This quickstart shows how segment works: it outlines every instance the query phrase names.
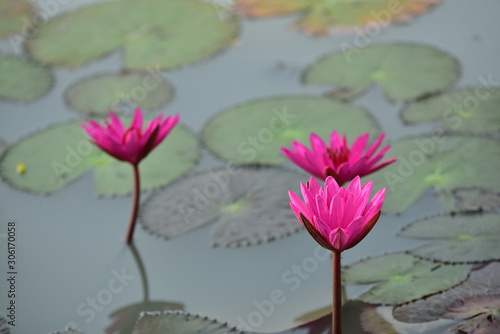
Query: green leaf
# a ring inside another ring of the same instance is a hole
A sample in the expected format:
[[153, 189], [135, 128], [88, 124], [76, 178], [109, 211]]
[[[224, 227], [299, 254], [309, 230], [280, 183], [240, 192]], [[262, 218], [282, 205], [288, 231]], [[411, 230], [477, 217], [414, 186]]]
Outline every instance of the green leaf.
[[401, 111], [401, 116], [405, 123], [410, 124], [432, 121], [440, 121], [440, 127], [447, 132], [454, 132], [478, 134], [497, 134], [500, 130], [500, 114], [498, 111], [500, 107], [500, 89], [493, 87], [479, 87], [481, 88], [455, 90], [444, 94], [428, 98], [411, 104]]
[[187, 179], [182, 179], [170, 186], [154, 192], [143, 205], [140, 210], [140, 221], [147, 230], [156, 235], [168, 239], [176, 237], [214, 221], [213, 238], [213, 246], [248, 246], [270, 241], [281, 238], [301, 229], [301, 225], [289, 207], [288, 189], [299, 193], [298, 183], [304, 178], [302, 174], [288, 171], [281, 168], [270, 168], [238, 167], [233, 165], [229, 168], [211, 171], [193, 176]]
[[466, 279], [469, 273], [468, 266], [462, 265], [450, 265], [438, 264], [423, 260], [411, 255], [402, 253], [392, 253], [363, 260], [353, 265], [346, 268], [343, 273], [343, 278], [347, 284], [360, 284], [379, 283], [366, 292], [361, 295], [358, 299], [367, 303], [374, 304], [401, 304], [427, 296], [450, 288], [458, 284]]
[[[176, 126], [164, 141], [155, 148], [153, 152], [140, 163], [139, 168], [141, 179], [141, 190], [148, 190], [160, 187], [186, 174], [197, 162], [200, 154], [197, 139], [188, 129], [182, 126]], [[97, 192], [100, 196], [119, 196], [131, 194], [133, 190], [133, 179], [132, 168], [129, 163], [114, 160], [110, 163], [97, 166], [95, 172], [95, 177]]]
[[413, 223], [403, 229], [400, 235], [406, 237], [424, 239], [432, 239], [436, 241], [422, 245], [409, 251], [415, 255], [433, 261], [458, 263], [481, 262], [500, 259], [500, 215], [491, 213], [493, 214], [473, 215], [447, 216], [437, 216]]
[[[403, 212], [431, 189], [435, 191], [444, 207], [449, 211], [457, 211], [464, 207], [472, 208], [478, 205], [475, 199], [470, 196], [462, 196], [460, 201], [456, 201], [455, 189], [474, 188], [478, 187], [488, 192], [500, 192], [500, 179], [491, 176], [496, 175], [500, 162], [500, 146], [498, 140], [479, 137], [459, 135], [427, 135], [419, 137], [405, 138], [393, 144], [388, 153], [393, 157], [397, 157], [398, 161], [365, 178], [375, 181], [374, 189], [387, 188], [383, 211], [391, 213], [398, 213]], [[480, 203], [488, 204], [486, 199], [482, 199]]]
[[162, 314], [152, 314], [146, 313], [140, 318], [134, 330], [134, 334], [168, 334], [172, 333], [181, 334], [244, 334], [235, 328], [231, 328], [226, 324], [222, 324], [214, 320], [196, 315], [192, 315], [188, 313], [180, 313], [166, 312]]
[[48, 69], [37, 64], [23, 59], [4, 55], [0, 55], [0, 99], [11, 100], [25, 102], [31, 101], [42, 96], [52, 87], [53, 81], [53, 75]]
[[206, 123], [202, 131], [202, 138], [207, 147], [215, 154], [224, 159], [241, 164], [257, 164], [280, 165], [287, 161], [279, 149], [284, 146], [288, 148], [293, 140], [309, 144], [309, 135], [313, 132], [327, 140], [333, 130], [346, 134], [349, 140], [369, 131], [374, 139], [380, 132], [379, 126], [375, 121], [365, 110], [343, 103], [326, 98], [297, 96], [288, 96], [252, 101], [226, 109], [216, 115]]
[[82, 113], [87, 115], [91, 114], [104, 115], [110, 110], [117, 111], [128, 111], [138, 108], [145, 110], [152, 110], [164, 106], [171, 98], [173, 94], [173, 89], [167, 81], [156, 73], [142, 72], [144, 73], [110, 74], [100, 75], [85, 79], [75, 84], [68, 89], [65, 94], [66, 99], [70, 107]]
[[396, 307], [393, 312], [394, 318], [399, 321], [413, 323], [434, 321], [440, 318], [451, 305], [471, 297], [483, 295], [500, 295], [500, 263], [495, 262], [478, 268], [472, 272], [467, 280], [459, 285], [436, 295], [407, 304]]
[[[382, 28], [393, 22], [400, 23], [409, 21], [414, 16], [425, 12], [434, 5], [439, 3], [439, 0], [429, 1], [400, 0], [396, 2], [388, 0], [371, 0], [343, 1], [321, 0], [236, 0], [237, 12], [244, 16], [255, 17], [264, 17], [289, 14], [297, 12], [304, 14], [294, 24], [309, 35], [319, 36], [329, 34], [350, 32], [353, 27], [361, 27], [365, 30], [353, 30], [361, 35], [362, 32], [370, 36], [378, 34]], [[374, 26], [377, 30], [373, 31]]]
[[34, 58], [45, 64], [57, 65], [73, 67], [80, 66], [119, 49], [123, 52], [124, 65], [127, 69], [169, 69], [194, 63], [211, 56], [227, 47], [237, 35], [239, 28], [237, 21], [231, 19], [221, 20], [212, 4], [193, 0], [145, 0], [141, 1], [125, 0], [101, 3], [59, 16], [40, 28], [36, 36], [27, 42], [26, 49]]
[[[93, 167], [91, 163], [92, 159], [102, 154], [98, 148], [91, 144], [83, 130], [79, 125], [79, 120], [68, 123], [54, 125], [31, 135], [10, 146], [0, 161], [0, 173], [3, 179], [16, 188], [36, 193], [49, 194], [76, 180]], [[17, 166], [20, 162], [26, 166], [26, 173], [18, 173]]]
[[0, 37], [7, 37], [13, 33], [21, 32], [21, 29], [26, 26], [26, 22], [31, 22], [36, 15], [36, 11], [33, 5], [27, 1], [21, 0], [0, 0]]
[[460, 65], [453, 57], [441, 51], [429, 46], [413, 44], [382, 44], [380, 45], [369, 45], [362, 49], [355, 48], [332, 54], [324, 57], [307, 69], [304, 75], [304, 82], [334, 85], [356, 92], [362, 92], [375, 83], [379, 84], [384, 93], [392, 100], [401, 101], [412, 100], [423, 96], [441, 91], [453, 84], [460, 72]]
[[[133, 185], [132, 169], [128, 163], [119, 161], [111, 157], [92, 144], [86, 134], [80, 126], [81, 120], [67, 123], [54, 125], [44, 130], [39, 131], [10, 146], [0, 161], [0, 175], [10, 184], [16, 188], [35, 193], [50, 194], [81, 177], [85, 173], [95, 167], [95, 176], [98, 195], [124, 195], [131, 193]], [[197, 161], [199, 155], [197, 140], [188, 130], [181, 126], [177, 126], [161, 144], [145, 159], [140, 163], [141, 183], [141, 190], [159, 187], [186, 173]], [[19, 173], [17, 167], [20, 162], [26, 167], [25, 173]], [[130, 123], [127, 118], [125, 124]]]
[[169, 310], [183, 310], [185, 305], [173, 302], [155, 301], [144, 301], [144, 302], [127, 305], [115, 311], [108, 316], [114, 321], [110, 326], [106, 328], [106, 334], [132, 334], [134, 327], [142, 312], [161, 312]]

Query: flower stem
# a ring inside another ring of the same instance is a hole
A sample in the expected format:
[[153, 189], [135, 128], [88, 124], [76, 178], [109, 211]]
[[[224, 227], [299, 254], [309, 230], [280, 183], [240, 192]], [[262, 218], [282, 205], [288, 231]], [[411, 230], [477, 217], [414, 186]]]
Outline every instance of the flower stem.
[[138, 166], [137, 164], [133, 164], [134, 186], [134, 194], [132, 211], [130, 219], [129, 227], [126, 240], [127, 244], [130, 244], [132, 240], [134, 232], [139, 207], [140, 195], [140, 178]]
[[341, 252], [332, 251], [332, 315], [332, 334], [341, 334], [342, 330], [341, 319], [342, 295], [341, 280]]
[[148, 302], [149, 300], [149, 288], [148, 281], [146, 273], [145, 268], [140, 255], [133, 241], [129, 244], [131, 252], [139, 270], [141, 277], [142, 284], [143, 288], [143, 302]]

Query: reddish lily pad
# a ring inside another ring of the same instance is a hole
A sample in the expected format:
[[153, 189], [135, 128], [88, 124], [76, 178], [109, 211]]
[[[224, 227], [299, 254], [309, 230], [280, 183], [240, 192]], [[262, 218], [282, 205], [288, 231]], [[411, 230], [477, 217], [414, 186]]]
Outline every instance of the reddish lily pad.
[[443, 314], [443, 318], [459, 320], [468, 320], [452, 330], [459, 333], [484, 334], [496, 334], [500, 332], [500, 295], [496, 295], [490, 296], [482, 295], [458, 301], [453, 305]]
[[453, 204], [458, 210], [466, 212], [483, 211], [491, 211], [495, 209], [500, 207], [500, 193], [478, 187], [469, 187], [467, 188], [459, 188], [453, 189], [451, 194], [453, 198], [454, 204]]
[[70, 107], [86, 115], [101, 115], [106, 116], [107, 112], [111, 110], [116, 112], [133, 110], [137, 108], [148, 111], [164, 106], [171, 98], [173, 94], [173, 88], [166, 80], [157, 73], [153, 72], [117, 74], [104, 74], [85, 79], [75, 84], [68, 89], [65, 94], [66, 100]]
[[343, 278], [347, 284], [364, 284], [379, 283], [357, 298], [361, 301], [372, 304], [396, 305], [404, 303], [437, 293], [450, 288], [462, 282], [468, 277], [469, 271], [468, 265], [448, 265], [432, 263], [409, 254], [399, 253], [392, 253], [362, 260], [344, 269]]
[[408, 21], [414, 16], [425, 12], [440, 1], [438, 0], [425, 1], [405, 0], [395, 2], [388, 0], [341, 1], [321, 0], [280, 0], [276, 1], [260, 0], [236, 0], [237, 10], [241, 15], [251, 17], [264, 17], [291, 14], [298, 12], [303, 14], [295, 25], [309, 35], [325, 35], [331, 33], [350, 31], [356, 27], [363, 27], [372, 35], [373, 27], [377, 27], [376, 34], [380, 34], [380, 29], [391, 23], [400, 23]]
[[[50, 194], [77, 180], [87, 172], [95, 168], [95, 178], [98, 195], [126, 195], [132, 193], [133, 183], [132, 169], [129, 164], [114, 159], [90, 143], [89, 139], [80, 126], [81, 120], [67, 123], [54, 125], [31, 135], [10, 146], [0, 160], [0, 176], [12, 186], [29, 192], [43, 194]], [[161, 144], [140, 164], [141, 182], [142, 190], [152, 189], [168, 183], [189, 171], [197, 161], [199, 153], [197, 140], [191, 132], [182, 126], [177, 126]], [[16, 168], [20, 162], [25, 166], [25, 173], [19, 173]], [[130, 120], [123, 120], [127, 125]]]
[[360, 316], [360, 320], [363, 328], [367, 333], [374, 334], [378, 334], [382, 333], [387, 334], [399, 334], [390, 323], [385, 320], [377, 311], [377, 307], [370, 305], [366, 305], [363, 310]]
[[[399, 321], [413, 323], [428, 322], [436, 320], [443, 316], [448, 308], [458, 302], [475, 296], [490, 295], [500, 295], [500, 263], [494, 262], [474, 270], [473, 270], [468, 279], [464, 282], [448, 290], [430, 297], [396, 307], [393, 312], [394, 318]], [[446, 280], [450, 278], [443, 277], [442, 280]]]
[[126, 0], [100, 3], [58, 16], [39, 29], [36, 35], [26, 43], [26, 48], [32, 57], [44, 64], [77, 67], [117, 50], [123, 51], [124, 66], [129, 69], [167, 69], [192, 64], [215, 54], [228, 46], [238, 33], [239, 27], [237, 21], [231, 19], [221, 20], [211, 4], [205, 2], [192, 0], [174, 0], [170, 1], [156, 0]]
[[187, 313], [167, 312], [160, 314], [147, 313], [142, 316], [137, 323], [134, 330], [133, 334], [168, 334], [172, 333], [181, 334], [244, 334], [235, 328], [212, 319]]
[[444, 207], [449, 211], [455, 212], [464, 207], [472, 208], [477, 205], [476, 200], [470, 196], [462, 196], [461, 202], [456, 201], [454, 193], [456, 189], [480, 188], [490, 192], [500, 192], [500, 179], [492, 176], [496, 174], [500, 165], [500, 142], [495, 139], [480, 137], [460, 135], [439, 135], [435, 134], [401, 139], [393, 144], [390, 151], [391, 155], [398, 158], [396, 162], [369, 176], [375, 183], [374, 189], [387, 188], [383, 210], [387, 213], [401, 213], [413, 204], [431, 189], [435, 191]]
[[[454, 83], [460, 72], [460, 65], [452, 56], [433, 47], [423, 45], [399, 43], [401, 44], [391, 44], [369, 45], [362, 49], [345, 50], [324, 57], [308, 68], [303, 77], [305, 83], [336, 85], [343, 90], [343, 94], [352, 97], [367, 90], [372, 84], [377, 83], [390, 100], [403, 101], [416, 99], [425, 95], [434, 93], [444, 90]], [[346, 94], [351, 90], [352, 94]]]
[[482, 262], [494, 260], [500, 260], [500, 215], [492, 213], [491, 214], [450, 216], [444, 215], [425, 219], [411, 224], [405, 227], [399, 235], [406, 237], [422, 239], [430, 239], [435, 241], [420, 246], [409, 251], [412, 254], [433, 261], [457, 263]]
[[380, 128], [374, 119], [363, 109], [326, 98], [298, 96], [281, 97], [257, 100], [234, 106], [222, 111], [207, 122], [202, 131], [202, 138], [206, 146], [216, 155], [224, 159], [240, 164], [251, 164], [282, 165], [287, 159], [279, 149], [284, 146], [288, 147], [291, 141], [309, 142], [309, 136], [313, 131], [325, 140], [329, 138], [332, 130], [336, 130], [340, 133], [346, 133], [349, 141], [362, 134], [369, 132], [375, 138], [380, 132]]
[[0, 99], [10, 100], [24, 102], [28, 102], [36, 99], [47, 93], [52, 86], [54, 78], [50, 70], [31, 61], [11, 56], [0, 55]]
[[304, 175], [279, 168], [232, 167], [231, 168], [211, 171], [180, 180], [172, 185], [154, 192], [146, 201], [140, 209], [140, 223], [151, 233], [166, 239], [174, 238], [214, 221], [212, 242], [214, 246], [249, 246], [278, 239], [300, 230], [301, 226], [290, 209], [287, 191], [292, 187], [294, 191], [298, 191], [299, 182]]
[[476, 87], [478, 88], [463, 89], [451, 91], [447, 93], [418, 101], [409, 105], [401, 111], [401, 118], [408, 124], [414, 124], [431, 121], [440, 121], [440, 126], [448, 132], [454, 132], [478, 134], [498, 134], [500, 131], [500, 114], [498, 111], [500, 108], [500, 88], [494, 87]]
[[33, 18], [36, 14], [35, 8], [30, 2], [22, 0], [0, 0], [0, 37], [7, 37], [14, 33], [19, 33]]

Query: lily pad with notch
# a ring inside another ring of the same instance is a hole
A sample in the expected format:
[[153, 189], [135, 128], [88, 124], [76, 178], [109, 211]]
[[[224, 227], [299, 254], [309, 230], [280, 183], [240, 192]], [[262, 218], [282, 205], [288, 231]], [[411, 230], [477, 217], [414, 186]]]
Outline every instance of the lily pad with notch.
[[411, 238], [434, 240], [431, 242], [420, 246], [409, 251], [413, 255], [432, 261], [452, 263], [463, 263], [484, 262], [494, 260], [500, 260], [500, 215], [491, 212], [490, 214], [444, 215], [432, 217], [413, 223], [405, 227], [398, 235]]
[[464, 281], [469, 276], [469, 267], [465, 265], [452, 265], [438, 264], [418, 258], [412, 255], [403, 253], [392, 253], [362, 260], [344, 269], [343, 278], [346, 284], [364, 284], [379, 283], [363, 294], [357, 299], [370, 304], [396, 305], [405, 303], [446, 290]]
[[[396, 162], [369, 176], [369, 179], [375, 181], [374, 189], [387, 188], [383, 212], [390, 213], [401, 213], [411, 206], [432, 188], [443, 205], [450, 213], [459, 211], [464, 207], [477, 207], [477, 200], [470, 196], [464, 196], [464, 189], [471, 189], [480, 188], [490, 192], [500, 192], [500, 179], [491, 176], [496, 174], [500, 165], [500, 142], [495, 139], [475, 136], [457, 135], [423, 135], [425, 136], [403, 138], [394, 143], [389, 151], [391, 156], [399, 158]], [[462, 198], [460, 202], [456, 201], [454, 192], [457, 188], [462, 190]]]
[[281, 0], [277, 1], [259, 0], [236, 0], [236, 12], [243, 16], [250, 17], [264, 17], [293, 14], [297, 13], [302, 14], [294, 25], [307, 34], [315, 36], [346, 32], [352, 32], [353, 28], [370, 29], [368, 34], [372, 35], [372, 28], [367, 25], [375, 25], [379, 30], [389, 24], [408, 22], [414, 16], [424, 13], [441, 1], [437, 0], [425, 1], [404, 0], [398, 1], [396, 5], [389, 0], [340, 1], [322, 0]]
[[465, 320], [465, 322], [453, 328], [452, 331], [456, 333], [485, 334], [496, 334], [500, 332], [500, 295], [484, 295], [480, 296], [472, 297], [457, 302], [448, 308], [442, 317], [447, 319], [460, 320]]
[[169, 186], [154, 192], [140, 208], [140, 222], [146, 230], [153, 234], [166, 239], [174, 238], [212, 222], [214, 223], [212, 241], [213, 246], [249, 246], [281, 238], [300, 230], [301, 226], [289, 207], [288, 190], [298, 191], [299, 181], [305, 178], [302, 174], [275, 167], [262, 168], [254, 167], [238, 167], [229, 169], [214, 170], [182, 179]]
[[424, 299], [421, 299], [407, 304], [396, 307], [393, 311], [394, 318], [399, 321], [413, 323], [428, 322], [437, 320], [445, 314], [449, 308], [458, 302], [466, 300], [469, 298], [479, 296], [491, 296], [500, 295], [500, 263], [496, 262], [481, 266], [472, 271], [468, 279], [464, 282], [450, 289]]
[[124, 67], [128, 69], [151, 69], [155, 66], [154, 70], [174, 68], [191, 64], [211, 56], [229, 46], [238, 33], [239, 29], [238, 21], [231, 19], [221, 20], [213, 6], [206, 2], [194, 0], [174, 0], [170, 1], [152, 0], [134, 1], [130, 0], [99, 3], [58, 16], [40, 28], [34, 37], [26, 42], [26, 49], [33, 58], [44, 64], [72, 67], [78, 67], [117, 50], [123, 51]]
[[244, 333], [225, 323], [221, 323], [215, 320], [205, 317], [194, 315], [188, 313], [172, 312], [167, 312], [161, 313], [146, 313], [138, 320], [133, 333], [136, 334], [171, 334], [169, 333], [183, 334], [245, 334]]
[[[37, 194], [50, 194], [77, 180], [87, 172], [95, 168], [96, 192], [100, 195], [126, 195], [132, 192], [133, 184], [132, 169], [128, 163], [119, 161], [105, 153], [91, 143], [88, 137], [80, 126], [81, 121], [74, 121], [66, 123], [53, 125], [43, 130], [38, 131], [10, 146], [0, 160], [0, 176], [13, 187]], [[155, 188], [166, 184], [188, 172], [197, 162], [199, 154], [198, 142], [195, 136], [183, 126], [177, 126], [161, 144], [146, 158], [140, 163], [141, 183], [142, 190]], [[19, 162], [25, 166], [25, 173], [19, 174], [16, 169]], [[131, 121], [125, 118], [125, 124]]]
[[[333, 53], [322, 58], [306, 70], [303, 77], [303, 81], [308, 84], [316, 84], [335, 85], [347, 96], [353, 97], [358, 93], [365, 92], [372, 84], [377, 83], [388, 98], [397, 101], [404, 101], [413, 100], [426, 95], [435, 93], [445, 90], [455, 82], [460, 73], [460, 65], [452, 56], [433, 47], [424, 45], [399, 43], [400, 44], [388, 44], [370, 45], [360, 50], [356, 49]], [[350, 90], [353, 94], [347, 94]]]
[[284, 146], [288, 148], [293, 140], [308, 143], [310, 133], [316, 133], [326, 141], [333, 130], [346, 134], [350, 141], [361, 134], [369, 132], [374, 139], [380, 132], [380, 128], [376, 121], [363, 109], [344, 103], [321, 97], [305, 96], [286, 96], [256, 100], [234, 106], [220, 112], [210, 119], [204, 126], [201, 136], [204, 143], [216, 156], [240, 164], [251, 164], [280, 165], [287, 161], [279, 149]]
[[455, 90], [415, 102], [410, 104], [401, 111], [401, 117], [406, 124], [415, 124], [432, 121], [440, 121], [440, 127], [447, 132], [453, 132], [477, 134], [498, 134], [500, 131], [500, 113], [498, 112], [500, 108], [500, 88], [496, 87], [486, 87], [482, 89], [474, 88]]
[[139, 108], [145, 111], [152, 110], [164, 106], [171, 98], [173, 94], [173, 87], [162, 77], [157, 74], [145, 72], [135, 72], [133, 73], [103, 74], [85, 79], [78, 82], [66, 90], [65, 95], [66, 101], [72, 109], [76, 110], [85, 115], [105, 115], [110, 109], [116, 112], [125, 111], [129, 111]]
[[36, 99], [47, 93], [52, 86], [54, 80], [52, 72], [47, 68], [36, 63], [25, 59], [12, 56], [0, 55], [0, 99], [22, 102], [28, 102]]

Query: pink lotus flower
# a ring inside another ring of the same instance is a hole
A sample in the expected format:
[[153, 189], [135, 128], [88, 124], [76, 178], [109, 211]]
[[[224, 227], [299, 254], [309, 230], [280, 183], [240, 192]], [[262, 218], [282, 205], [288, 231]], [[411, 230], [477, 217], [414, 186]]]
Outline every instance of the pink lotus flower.
[[179, 114], [173, 117], [167, 116], [164, 120], [162, 115], [151, 121], [144, 130], [142, 129], [143, 123], [143, 116], [140, 109], [136, 109], [130, 126], [126, 129], [119, 118], [113, 112], [109, 112], [110, 120], [104, 119], [105, 127], [95, 121], [90, 120], [85, 124], [81, 125], [92, 138], [94, 144], [112, 156], [120, 160], [128, 162], [134, 165], [138, 165], [140, 161], [146, 157], [158, 144], [163, 141], [179, 120]]
[[368, 182], [362, 188], [359, 176], [355, 177], [347, 188], [340, 187], [332, 176], [327, 176], [323, 189], [312, 176], [307, 184], [301, 183], [301, 190], [304, 202], [294, 193], [290, 191], [289, 196], [291, 200], [290, 205], [296, 216], [315, 240], [323, 247], [334, 252], [341, 252], [358, 244], [371, 230], [379, 218], [385, 194], [385, 188], [377, 192], [370, 202], [369, 199], [372, 188], [372, 182]]
[[391, 159], [377, 165], [391, 145], [385, 146], [379, 153], [373, 156], [383, 140], [386, 134], [381, 134], [379, 138], [364, 152], [370, 135], [367, 133], [357, 138], [353, 143], [350, 149], [345, 135], [341, 138], [337, 132], [333, 131], [330, 137], [330, 147], [327, 147], [320, 137], [314, 133], [310, 135], [310, 139], [312, 150], [310, 150], [302, 144], [296, 141], [292, 142], [292, 146], [295, 151], [282, 147], [281, 149], [283, 154], [300, 167], [319, 179], [325, 180], [329, 175], [334, 178], [340, 186], [359, 175], [360, 177], [371, 173], [393, 162], [398, 159]]

